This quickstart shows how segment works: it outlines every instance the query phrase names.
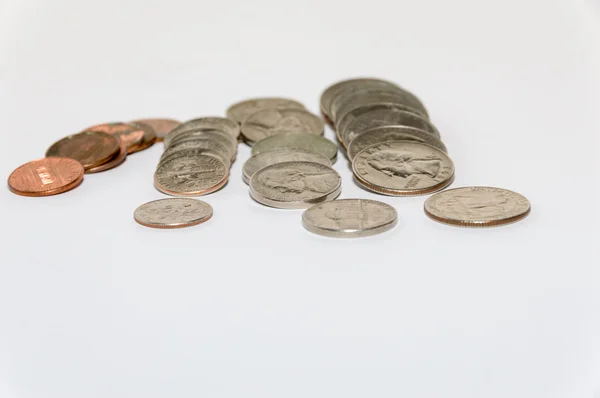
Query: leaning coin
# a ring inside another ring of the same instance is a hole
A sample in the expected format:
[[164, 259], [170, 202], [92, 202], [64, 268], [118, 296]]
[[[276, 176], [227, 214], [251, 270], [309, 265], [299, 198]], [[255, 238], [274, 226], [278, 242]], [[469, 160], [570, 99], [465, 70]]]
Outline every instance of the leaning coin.
[[336, 161], [338, 148], [336, 144], [325, 138], [317, 135], [301, 133], [285, 133], [268, 137], [259, 141], [252, 148], [252, 154], [255, 155], [259, 153], [279, 148], [298, 149], [319, 153], [327, 157], [333, 164]]
[[524, 219], [530, 212], [530, 202], [522, 195], [505, 189], [489, 187], [463, 187], [448, 190], [434, 195], [427, 199], [424, 206], [426, 215], [436, 221], [457, 226], [470, 227], [488, 227], [502, 225], [515, 222]]
[[226, 163], [229, 169], [231, 156], [228, 148], [218, 142], [208, 139], [198, 139], [194, 140], [186, 141], [174, 144], [161, 154], [160, 162], [168, 161], [167, 160], [180, 155], [182, 151], [196, 151], [191, 153], [201, 153], [202, 151], [214, 154]]
[[324, 135], [324, 122], [317, 116], [303, 109], [266, 109], [254, 113], [245, 119], [241, 127], [242, 133], [246, 142], [252, 144], [268, 136], [284, 133], [305, 133], [319, 135]]
[[86, 129], [83, 131], [88, 131], [101, 132], [117, 136], [121, 143], [125, 144], [128, 153], [133, 153], [134, 149], [141, 145], [144, 139], [144, 130], [138, 126], [134, 126], [133, 124], [117, 122], [113, 122], [109, 123], [106, 123], [93, 126]]
[[156, 136], [156, 141], [163, 141], [164, 138], [168, 133], [181, 124], [179, 121], [171, 119], [150, 118], [148, 119], [140, 119], [133, 122], [140, 122], [146, 124], [150, 126], [154, 129]]
[[97, 173], [109, 170], [114, 168], [120, 165], [125, 162], [127, 155], [127, 147], [122, 142], [118, 155], [107, 162], [98, 166], [88, 169], [84, 172], [87, 174]]
[[434, 192], [446, 187], [452, 182], [454, 175], [454, 166], [448, 155], [436, 148], [422, 143], [407, 141], [391, 141], [370, 146], [358, 153], [352, 161], [352, 168], [356, 180], [367, 189], [380, 194], [395, 196], [405, 196], [420, 195]]
[[207, 221], [212, 217], [213, 211], [212, 207], [207, 203], [196, 199], [186, 198], [169, 198], [152, 201], [139, 206], [135, 211], [134, 216], [135, 221], [144, 226], [154, 228], [165, 229], [182, 228], [200, 224]]
[[12, 172], [8, 179], [8, 187], [14, 193], [19, 195], [37, 197], [55, 195], [68, 191], [76, 187], [82, 182], [84, 174], [84, 170], [81, 164], [76, 160], [65, 157], [49, 157], [29, 162], [19, 167]]
[[397, 224], [397, 212], [392, 206], [378, 201], [363, 199], [340, 199], [318, 204], [306, 210], [302, 217], [302, 224], [308, 231], [325, 236], [346, 238], [372, 236], [389, 230]]
[[267, 166], [278, 163], [293, 161], [307, 161], [319, 163], [329, 166], [331, 166], [331, 161], [323, 155], [318, 153], [295, 149], [282, 148], [260, 153], [249, 158], [244, 164], [242, 169], [243, 175], [243, 181], [248, 184], [252, 176], [259, 170]]
[[286, 162], [274, 164], [263, 168], [254, 174], [250, 180], [250, 195], [258, 202], [267, 206], [278, 208], [291, 209], [307, 208], [315, 204], [334, 199], [341, 193], [341, 176], [330, 167], [319, 163], [298, 161], [296, 162]]
[[187, 131], [192, 130], [205, 129], [220, 130], [230, 135], [235, 139], [237, 139], [240, 133], [240, 126], [236, 121], [229, 118], [212, 116], [210, 117], [202, 117], [186, 121], [169, 133], [165, 138], [165, 145], [169, 145], [169, 142], [180, 134]]
[[272, 97], [268, 97], [266, 98], [257, 98], [245, 100], [234, 104], [227, 109], [226, 113], [228, 118], [235, 120], [240, 124], [244, 122], [246, 118], [254, 113], [264, 109], [283, 108], [288, 108], [305, 109], [304, 105], [292, 99]]
[[205, 153], [191, 156], [182, 156], [173, 158], [160, 164], [155, 173], [154, 180], [156, 188], [162, 192], [169, 195], [180, 196], [198, 196], [207, 194], [218, 190], [227, 182], [229, 175], [229, 171], [227, 165], [219, 157]]
[[227, 158], [223, 158], [221, 154], [218, 154], [206, 148], [193, 148], [189, 149], [186, 149], [175, 152], [166, 157], [161, 158], [157, 167], [157, 169], [161, 167], [164, 164], [174, 159], [183, 157], [185, 158], [192, 157], [200, 155], [207, 155], [215, 157], [219, 159], [224, 165], [228, 171], [231, 167], [231, 163]]
[[142, 141], [140, 144], [132, 149], [131, 153], [134, 153], [142, 151], [152, 146], [156, 142], [157, 138], [156, 134], [153, 128], [148, 124], [141, 122], [131, 122], [131, 124], [141, 129], [144, 133]]
[[201, 138], [211, 139], [219, 142], [228, 148], [233, 156], [237, 153], [238, 141], [234, 138], [228, 134], [220, 130], [208, 129], [201, 128], [199, 129], [189, 130], [184, 133], [180, 134], [169, 142], [169, 146], [164, 148], [167, 149], [177, 143], [197, 139], [203, 139]]
[[76, 134], [66, 137], [55, 143], [46, 151], [46, 157], [56, 156], [61, 157], [68, 157], [79, 161], [86, 170], [100, 165], [108, 161], [119, 154], [120, 146], [119, 139], [112, 135], [100, 132], [85, 131], [81, 133]]

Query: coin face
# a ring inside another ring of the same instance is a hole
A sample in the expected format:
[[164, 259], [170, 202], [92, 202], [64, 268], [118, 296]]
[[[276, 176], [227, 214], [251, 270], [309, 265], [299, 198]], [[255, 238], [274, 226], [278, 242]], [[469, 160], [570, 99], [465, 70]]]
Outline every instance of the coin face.
[[196, 199], [186, 198], [168, 198], [152, 201], [144, 204], [138, 207], [134, 213], [134, 220], [140, 224], [148, 227], [164, 229], [182, 228], [199, 224], [208, 220], [212, 217], [213, 211], [212, 207], [207, 203]]
[[402, 90], [378, 89], [373, 90], [369, 89], [364, 89], [359, 91], [355, 91], [346, 96], [339, 95], [331, 107], [333, 116], [335, 120], [341, 120], [345, 114], [356, 108], [363, 106], [385, 103], [389, 103], [396, 104], [398, 108], [404, 110], [419, 114], [424, 117], [428, 118], [428, 114], [421, 102], [417, 98], [418, 104], [413, 103], [414, 95]]
[[12, 172], [8, 179], [8, 186], [11, 191], [16, 194], [26, 196], [47, 196], [59, 194], [70, 190], [78, 186], [83, 181], [84, 170], [82, 165], [76, 160], [64, 157], [49, 157], [29, 162], [19, 167]]
[[371, 78], [358, 78], [354, 79], [349, 79], [338, 82], [328, 87], [321, 95], [320, 103], [321, 111], [325, 116], [331, 119], [331, 113], [330, 108], [333, 101], [339, 92], [348, 86], [360, 86], [364, 87], [366, 85], [389, 87], [394, 87], [399, 88], [398, 86], [390, 82], [384, 80]]
[[141, 143], [133, 148], [130, 153], [134, 153], [142, 151], [150, 147], [155, 143], [157, 138], [154, 129], [149, 125], [142, 122], [131, 122], [132, 125], [141, 129], [144, 133], [143, 138]]
[[184, 137], [175, 141], [172, 141], [167, 149], [163, 153], [162, 158], [163, 158], [174, 152], [184, 149], [203, 148], [218, 154], [224, 159], [230, 161], [235, 158], [236, 153], [229, 140], [221, 135], [216, 133], [204, 132], [201, 134], [196, 134]]
[[436, 221], [457, 226], [470, 227], [488, 227], [506, 224], [518, 221], [526, 217], [530, 212], [530, 202], [522, 195], [505, 189], [489, 187], [464, 187], [453, 189], [438, 193], [427, 199], [424, 208], [426, 215]]
[[84, 131], [84, 132], [68, 136], [53, 144], [46, 152], [47, 157], [57, 156], [60, 157], [68, 157], [77, 160], [86, 170], [100, 165], [117, 156], [120, 149], [120, 144], [119, 139], [112, 135], [101, 132]]
[[118, 155], [107, 162], [95, 167], [86, 170], [85, 173], [86, 174], [98, 173], [112, 169], [120, 165], [125, 162], [127, 155], [127, 148], [123, 142], [121, 145]]
[[197, 196], [207, 194], [215, 191], [221, 188], [226, 182], [229, 175], [229, 171], [227, 165], [218, 157], [205, 153], [202, 153], [191, 156], [182, 156], [173, 158], [160, 164], [156, 170], [154, 179], [156, 188], [162, 192], [170, 195], [179, 196]]
[[134, 149], [142, 144], [144, 137], [144, 130], [138, 126], [130, 124], [118, 122], [106, 123], [93, 126], [86, 129], [83, 131], [88, 131], [101, 132], [117, 136], [120, 142], [125, 144], [128, 153], [133, 153]]
[[307, 208], [315, 204], [334, 199], [341, 193], [341, 177], [336, 171], [329, 167], [319, 163], [300, 161], [296, 162], [287, 162], [274, 164], [261, 169], [253, 175], [250, 181], [250, 194], [257, 202], [271, 207], [291, 209]]
[[156, 135], [156, 141], [163, 141], [164, 138], [168, 133], [181, 124], [179, 121], [172, 119], [149, 118], [147, 119], [140, 119], [133, 122], [139, 122], [148, 125], [152, 127]]
[[270, 151], [262, 152], [249, 158], [244, 164], [242, 169], [244, 182], [248, 183], [252, 176], [259, 170], [267, 166], [278, 163], [293, 161], [306, 161], [319, 163], [327, 166], [331, 166], [331, 161], [323, 155], [318, 153], [295, 149], [282, 148]]
[[244, 122], [248, 117], [254, 113], [264, 109], [288, 109], [293, 108], [300, 109], [304, 109], [304, 105], [294, 100], [285, 98], [267, 97], [269, 98], [258, 98], [245, 100], [237, 103], [229, 107], [226, 113], [228, 118], [235, 120], [240, 124]]
[[241, 128], [245, 141], [252, 144], [266, 137], [283, 133], [303, 133], [319, 135], [324, 135], [324, 122], [317, 116], [303, 109], [266, 109], [254, 113], [245, 119]]
[[184, 122], [165, 137], [165, 144], [169, 146], [169, 142], [180, 134], [187, 131], [203, 129], [208, 130], [219, 130], [228, 134], [236, 140], [240, 133], [240, 126], [236, 121], [229, 118], [217, 117], [201, 117]]
[[292, 149], [298, 149], [322, 154], [328, 158], [333, 164], [336, 161], [338, 148], [336, 144], [325, 138], [314, 134], [296, 133], [285, 133], [268, 137], [257, 142], [252, 148], [252, 154], [255, 155], [259, 153], [275, 149], [285, 148]]
[[391, 206], [378, 201], [363, 199], [343, 199], [335, 200], [315, 205], [304, 212], [302, 218], [302, 224], [308, 231], [325, 236], [346, 238], [372, 236], [389, 230], [397, 224], [397, 211]]
[[185, 157], [193, 157], [199, 155], [207, 155], [211, 156], [216, 157], [224, 164], [227, 170], [229, 170], [231, 165], [230, 160], [221, 153], [217, 153], [213, 151], [213, 145], [206, 147], [201, 146], [194, 148], [180, 149], [172, 153], [167, 154], [162, 156], [159, 162], [158, 167], [160, 168], [161, 165], [172, 160], [176, 158]]
[[372, 145], [355, 155], [352, 164], [353, 173], [357, 181], [366, 188], [372, 191], [386, 195], [399, 196], [419, 195], [434, 192], [448, 186], [452, 181], [454, 174], [454, 166], [447, 154], [434, 147], [421, 143], [406, 141], [393, 141]]

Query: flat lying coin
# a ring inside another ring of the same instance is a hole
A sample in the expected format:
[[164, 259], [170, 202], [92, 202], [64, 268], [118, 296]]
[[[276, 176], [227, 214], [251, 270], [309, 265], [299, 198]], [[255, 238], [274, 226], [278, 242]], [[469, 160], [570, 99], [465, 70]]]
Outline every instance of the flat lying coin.
[[215, 130], [219, 130], [228, 134], [236, 140], [240, 133], [240, 127], [238, 123], [230, 118], [218, 117], [214, 117], [203, 117], [190, 120], [183, 123], [179, 126], [171, 131], [164, 139], [166, 145], [168, 146], [170, 141], [185, 131], [204, 129]]
[[8, 187], [13, 193], [24, 196], [31, 196], [35, 197], [55, 195], [68, 191], [76, 187], [82, 182], [84, 174], [84, 170], [81, 164], [77, 161], [73, 159], [64, 157], [49, 157], [26, 163], [13, 171], [8, 178]]
[[464, 187], [449, 190], [436, 194], [427, 199], [424, 208], [426, 215], [436, 221], [447, 224], [466, 227], [488, 227], [502, 225], [522, 220], [530, 213], [530, 202], [522, 195], [505, 189], [489, 187]]
[[226, 183], [229, 176], [229, 171], [227, 165], [219, 158], [215, 156], [207, 154], [197, 154], [193, 156], [183, 156], [174, 158], [160, 164], [155, 173], [154, 179], [156, 188], [162, 192], [169, 195], [180, 196], [198, 196], [210, 193], [218, 190]]
[[66, 137], [55, 143], [46, 151], [46, 157], [56, 156], [61, 157], [68, 157], [77, 160], [86, 170], [100, 165], [108, 161], [119, 154], [120, 146], [119, 139], [112, 135], [100, 132], [85, 131], [81, 133], [76, 134]]
[[156, 136], [156, 141], [163, 141], [164, 138], [168, 133], [181, 124], [179, 121], [171, 119], [150, 118], [148, 119], [140, 119], [133, 122], [140, 122], [150, 126], [154, 129]]
[[299, 162], [287, 162], [274, 164], [261, 169], [253, 175], [250, 181], [250, 194], [258, 203], [277, 208], [294, 209], [307, 208], [315, 204], [334, 199], [341, 193], [341, 177], [334, 169], [319, 163], [298, 161]]
[[363, 199], [342, 199], [327, 202], [313, 206], [304, 212], [302, 218], [302, 224], [308, 231], [325, 236], [346, 238], [372, 236], [389, 230], [397, 224], [397, 212], [392, 206], [378, 201]]
[[248, 183], [252, 176], [259, 170], [267, 166], [278, 163], [293, 161], [306, 161], [320, 163], [331, 167], [331, 161], [322, 154], [296, 149], [281, 148], [260, 153], [249, 158], [244, 164], [242, 169], [244, 182]]
[[275, 149], [283, 148], [294, 149], [299, 149], [311, 152], [319, 153], [327, 157], [333, 164], [336, 161], [338, 148], [336, 144], [325, 138], [317, 135], [300, 133], [286, 133], [268, 137], [256, 143], [252, 148], [252, 154], [255, 155], [259, 153]]
[[407, 141], [391, 141], [370, 146], [358, 153], [354, 158], [352, 164], [353, 173], [359, 183], [369, 190], [386, 195], [399, 196], [420, 195], [430, 193], [447, 187], [452, 181], [454, 174], [454, 166], [448, 155], [436, 148], [425, 144]]
[[324, 135], [324, 122], [317, 116], [303, 109], [266, 109], [254, 113], [245, 119], [241, 128], [245, 141], [252, 144], [266, 137], [283, 133], [305, 133], [319, 135]]
[[143, 142], [145, 133], [143, 129], [132, 124], [117, 122], [110, 123], [106, 123], [93, 126], [86, 129], [83, 131], [88, 131], [101, 132], [117, 136], [121, 143], [124, 143], [127, 148], [127, 153], [133, 153], [134, 149], [140, 146]]
[[188, 198], [169, 198], [152, 201], [139, 206], [135, 211], [134, 216], [135, 221], [144, 226], [154, 228], [167, 229], [188, 227], [205, 222], [211, 218], [213, 213], [212, 207], [207, 203], [199, 200]]
[[304, 105], [294, 100], [285, 98], [267, 97], [269, 98], [258, 98], [245, 100], [237, 103], [229, 107], [226, 113], [228, 118], [235, 120], [240, 124], [244, 122], [246, 118], [254, 113], [264, 109], [279, 109], [288, 108], [305, 109]]

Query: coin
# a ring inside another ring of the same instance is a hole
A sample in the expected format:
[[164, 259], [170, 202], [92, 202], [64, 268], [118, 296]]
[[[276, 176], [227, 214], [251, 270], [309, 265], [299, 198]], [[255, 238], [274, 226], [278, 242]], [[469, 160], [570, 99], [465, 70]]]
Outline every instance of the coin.
[[226, 183], [229, 176], [229, 170], [227, 166], [221, 159], [216, 156], [205, 153], [191, 156], [182, 156], [171, 159], [160, 164], [155, 173], [154, 179], [156, 188], [162, 192], [171, 195], [178, 196], [197, 196], [207, 194], [218, 190]]
[[257, 98], [245, 100], [234, 104], [227, 109], [227, 117], [236, 121], [240, 124], [244, 122], [246, 118], [254, 113], [264, 109], [294, 108], [299, 109], [305, 109], [304, 105], [294, 100], [285, 98], [268, 97], [266, 98]]
[[319, 135], [324, 135], [324, 122], [317, 116], [303, 109], [266, 109], [254, 113], [245, 119], [241, 128], [243, 137], [247, 143], [252, 144], [268, 136], [284, 133], [305, 133]]
[[139, 122], [148, 125], [153, 128], [156, 135], [156, 141], [163, 141], [164, 138], [168, 133], [181, 124], [179, 121], [172, 119], [149, 118], [147, 119], [141, 119], [134, 121], [134, 123]]
[[302, 218], [302, 224], [308, 231], [325, 236], [346, 238], [372, 236], [389, 230], [397, 224], [397, 212], [392, 206], [378, 201], [363, 199], [341, 199], [315, 205], [304, 212]]
[[101, 132], [84, 131], [84, 132], [68, 136], [53, 144], [46, 152], [47, 157], [57, 156], [60, 157], [68, 157], [76, 160], [80, 162], [84, 169], [89, 169], [100, 165], [108, 161], [117, 155], [120, 149], [119, 139], [112, 135]]
[[279, 148], [298, 149], [319, 153], [327, 157], [332, 163], [336, 162], [338, 146], [326, 138], [317, 135], [301, 133], [284, 133], [265, 138], [257, 142], [252, 148], [252, 154], [255, 155], [259, 153]]
[[329, 166], [313, 162], [295, 161], [274, 164], [263, 168], [256, 172], [250, 180], [250, 194], [259, 203], [272, 207], [290, 209], [308, 208], [314, 204], [334, 199], [341, 193], [341, 176]]
[[260, 153], [249, 158], [244, 164], [242, 169], [243, 175], [243, 181], [248, 184], [252, 176], [259, 170], [272, 164], [293, 161], [307, 161], [319, 163], [329, 166], [331, 166], [331, 162], [328, 158], [321, 154], [297, 149], [282, 148]]
[[113, 122], [109, 123], [106, 123], [93, 126], [86, 129], [83, 131], [88, 131], [101, 132], [117, 136], [121, 142], [126, 145], [128, 153], [132, 153], [135, 148], [142, 144], [144, 137], [144, 130], [137, 126], [119, 122]]
[[171, 141], [165, 152], [169, 151], [181, 146], [183, 143], [187, 142], [203, 140], [208, 140], [216, 144], [224, 149], [223, 153], [227, 153], [226, 159], [231, 160], [235, 159], [237, 148], [237, 142], [230, 136], [218, 132], [214, 130], [192, 130], [191, 132], [179, 135], [177, 138]]
[[229, 170], [231, 166], [230, 162], [227, 158], [223, 158], [222, 155], [211, 151], [211, 149], [207, 148], [203, 148], [190, 148], [177, 151], [166, 156], [161, 158], [157, 167], [158, 168], [165, 163], [170, 161], [176, 158], [185, 157], [183, 158], [193, 157], [199, 155], [207, 155], [215, 157], [219, 159], [224, 165], [227, 170]]
[[105, 163], [95, 167], [86, 170], [84, 174], [89, 174], [101, 172], [109, 170], [114, 168], [120, 165], [125, 162], [127, 155], [127, 147], [122, 142], [118, 155]]
[[208, 203], [196, 199], [186, 198], [167, 198], [149, 202], [142, 205], [137, 208], [134, 213], [134, 217], [135, 221], [144, 226], [154, 228], [165, 229], [182, 228], [200, 224], [207, 221], [212, 217], [213, 211], [212, 207]]
[[383, 103], [394, 103], [399, 109], [408, 111], [419, 114], [428, 119], [428, 114], [421, 102], [417, 99], [419, 106], [410, 103], [414, 95], [404, 91], [392, 90], [388, 89], [386, 90], [380, 89], [366, 89], [359, 91], [355, 91], [345, 96], [339, 95], [331, 106], [332, 114], [335, 120], [341, 120], [345, 114], [358, 107]]
[[448, 155], [436, 148], [422, 143], [407, 141], [391, 141], [370, 146], [358, 153], [352, 161], [352, 168], [356, 180], [367, 189], [384, 195], [399, 196], [419, 195], [434, 192], [448, 186], [452, 181], [454, 174], [454, 166]]
[[488, 227], [502, 225], [515, 222], [524, 219], [530, 212], [530, 202], [522, 195], [505, 189], [489, 187], [463, 187], [449, 190], [435, 194], [426, 200], [424, 207], [426, 215], [436, 221], [457, 226], [470, 227]]
[[228, 149], [220, 143], [209, 139], [197, 139], [195, 140], [185, 141], [174, 144], [164, 151], [160, 159], [160, 163], [161, 163], [175, 157], [179, 156], [182, 151], [189, 153], [196, 153], [209, 152], [220, 158], [229, 168], [231, 156]]
[[206, 129], [215, 130], [220, 130], [230, 135], [236, 140], [240, 133], [240, 126], [236, 121], [229, 118], [217, 117], [202, 117], [194, 119], [185, 122], [173, 130], [165, 138], [165, 145], [169, 145], [169, 142], [180, 134], [187, 131], [192, 130]]
[[445, 145], [437, 138], [430, 133], [412, 127], [402, 126], [384, 126], [370, 129], [356, 136], [349, 144], [347, 154], [351, 161], [359, 152], [368, 147], [375, 144], [390, 141], [401, 141], [405, 140], [421, 142], [430, 145], [447, 153]]
[[10, 175], [8, 179], [8, 187], [13, 193], [24, 196], [34, 196], [34, 197], [55, 195], [68, 191], [76, 187], [82, 182], [84, 173], [83, 166], [76, 160], [65, 157], [49, 157], [29, 162], [16, 168]]
[[153, 128], [149, 125], [142, 122], [131, 122], [130, 124], [137, 127], [141, 129], [144, 133], [142, 141], [139, 145], [134, 147], [130, 153], [134, 153], [142, 151], [152, 146], [156, 142], [157, 138], [156, 134]]

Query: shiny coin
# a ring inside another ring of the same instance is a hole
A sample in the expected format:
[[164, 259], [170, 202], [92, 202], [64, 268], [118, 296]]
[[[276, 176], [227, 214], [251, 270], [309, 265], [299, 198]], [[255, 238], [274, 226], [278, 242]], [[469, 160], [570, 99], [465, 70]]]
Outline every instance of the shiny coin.
[[121, 143], [125, 144], [128, 153], [133, 153], [134, 149], [140, 146], [144, 139], [144, 130], [138, 126], [130, 124], [118, 122], [106, 123], [93, 126], [83, 131], [88, 131], [101, 132], [117, 136]]
[[505, 189], [489, 187], [464, 187], [449, 190], [436, 194], [427, 199], [424, 208], [426, 215], [436, 221], [457, 226], [470, 227], [488, 227], [506, 224], [522, 220], [530, 213], [530, 202], [522, 195]]
[[220, 144], [220, 146], [225, 147], [228, 154], [227, 159], [231, 160], [235, 159], [237, 151], [237, 141], [232, 137], [216, 130], [192, 130], [180, 135], [171, 141], [165, 152], [173, 149], [181, 145], [186, 142], [202, 140], [208, 140]]
[[82, 182], [84, 174], [84, 170], [81, 164], [76, 160], [64, 157], [49, 157], [26, 163], [13, 171], [8, 178], [8, 187], [15, 194], [34, 197], [56, 195], [70, 190], [76, 187]]
[[329, 159], [333, 164], [336, 161], [338, 148], [336, 144], [325, 138], [314, 134], [292, 133], [286, 133], [268, 137], [256, 143], [252, 148], [252, 154], [255, 155], [259, 153], [275, 149], [283, 148], [294, 149], [299, 149], [311, 152], [320, 153]]
[[185, 157], [193, 157], [199, 155], [207, 155], [211, 156], [216, 157], [223, 163], [227, 170], [229, 170], [231, 166], [230, 161], [226, 158], [222, 157], [222, 155], [213, 152], [209, 149], [205, 148], [190, 148], [188, 149], [180, 150], [170, 154], [168, 156], [161, 158], [157, 167], [158, 169], [162, 165], [176, 158]]
[[205, 153], [191, 156], [182, 156], [173, 158], [160, 164], [155, 173], [154, 179], [156, 188], [162, 192], [169, 195], [180, 196], [197, 196], [207, 194], [218, 190], [226, 183], [229, 176], [229, 172], [228, 165], [223, 162], [219, 157]]
[[157, 138], [156, 134], [153, 128], [149, 125], [142, 122], [132, 122], [129, 123], [141, 129], [144, 133], [142, 141], [139, 145], [133, 148], [130, 153], [134, 153], [142, 151], [152, 146], [156, 142]]
[[168, 133], [181, 124], [179, 121], [171, 119], [150, 118], [148, 119], [140, 119], [133, 122], [139, 122], [148, 125], [153, 128], [156, 135], [156, 141], [163, 141], [164, 138]]
[[331, 161], [323, 155], [318, 153], [295, 149], [282, 148], [270, 151], [262, 152], [249, 158], [244, 164], [242, 169], [244, 182], [248, 183], [252, 176], [259, 170], [267, 166], [278, 163], [293, 161], [305, 161], [314, 162], [326, 165], [331, 167]]
[[229, 149], [220, 143], [209, 139], [197, 139], [195, 140], [185, 141], [178, 143], [176, 143], [169, 147], [161, 156], [160, 163], [167, 161], [175, 157], [181, 156], [182, 153], [200, 153], [207, 152], [219, 157], [227, 165], [228, 169], [230, 165], [230, 154]]
[[125, 162], [127, 155], [127, 147], [122, 142], [118, 155], [113, 158], [107, 162], [95, 167], [86, 170], [85, 173], [88, 174], [97, 173], [109, 170], [114, 168], [120, 165]]
[[240, 126], [236, 121], [229, 118], [217, 117], [201, 117], [184, 122], [165, 137], [165, 145], [168, 146], [171, 140], [175, 138], [180, 134], [192, 130], [198, 130], [202, 129], [209, 130], [219, 130], [228, 134], [236, 140], [240, 133]]
[[81, 133], [76, 134], [66, 137], [55, 143], [46, 151], [46, 157], [56, 156], [61, 157], [68, 157], [77, 160], [86, 170], [100, 165], [108, 161], [119, 154], [120, 146], [119, 139], [112, 135], [100, 132], [85, 131]]
[[358, 107], [383, 103], [392, 103], [397, 105], [398, 109], [404, 110], [419, 114], [424, 117], [428, 118], [427, 112], [419, 100], [415, 100], [421, 105], [412, 104], [412, 98], [416, 98], [414, 95], [402, 90], [386, 90], [378, 89], [372, 90], [367, 89], [360, 91], [355, 91], [346, 96], [339, 96], [331, 106], [333, 116], [335, 120], [341, 120], [345, 114]]
[[213, 211], [212, 207], [207, 203], [199, 200], [188, 198], [169, 198], [152, 201], [139, 206], [135, 211], [134, 216], [135, 221], [144, 226], [153, 228], [166, 229], [181, 228], [196, 225], [207, 221], [212, 217]]
[[372, 191], [386, 195], [399, 196], [420, 195], [430, 193], [447, 187], [452, 181], [454, 174], [454, 166], [448, 155], [436, 148], [422, 143], [406, 141], [391, 141], [370, 146], [357, 154], [352, 161], [352, 169], [357, 181], [366, 188]]
[[363, 199], [340, 199], [318, 204], [306, 210], [302, 217], [302, 224], [308, 231], [325, 236], [346, 238], [372, 236], [389, 230], [397, 224], [397, 212], [392, 206], [378, 201]]
[[250, 180], [250, 194], [258, 202], [270, 207], [290, 209], [307, 208], [315, 204], [334, 199], [341, 193], [341, 177], [336, 171], [329, 167], [319, 163], [298, 161], [299, 162], [287, 162], [274, 164], [263, 168], [256, 172]]
[[283, 133], [305, 133], [319, 135], [324, 135], [324, 122], [317, 116], [303, 109], [266, 109], [254, 113], [245, 119], [241, 128], [243, 137], [247, 143], [252, 144], [266, 137]]
[[302, 109], [306, 108], [302, 104], [294, 100], [283, 98], [278, 98], [273, 97], [269, 98], [258, 98], [241, 101], [231, 106], [226, 110], [227, 117], [236, 121], [240, 124], [244, 122], [246, 118], [254, 113], [264, 109], [287, 109], [289, 108]]

